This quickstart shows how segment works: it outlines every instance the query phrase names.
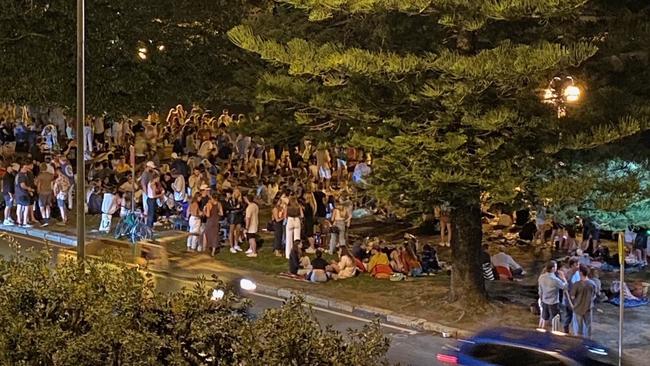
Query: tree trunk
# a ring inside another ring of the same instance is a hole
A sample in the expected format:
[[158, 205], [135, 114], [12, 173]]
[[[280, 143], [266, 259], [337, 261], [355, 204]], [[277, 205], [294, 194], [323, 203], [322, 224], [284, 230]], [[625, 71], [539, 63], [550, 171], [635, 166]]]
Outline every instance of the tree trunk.
[[472, 306], [481, 306], [487, 302], [487, 294], [480, 264], [480, 257], [482, 241], [482, 230], [480, 201], [477, 194], [477, 199], [471, 201], [465, 200], [451, 203], [452, 208], [450, 213], [452, 237], [451, 239], [452, 259], [451, 290], [451, 300]]

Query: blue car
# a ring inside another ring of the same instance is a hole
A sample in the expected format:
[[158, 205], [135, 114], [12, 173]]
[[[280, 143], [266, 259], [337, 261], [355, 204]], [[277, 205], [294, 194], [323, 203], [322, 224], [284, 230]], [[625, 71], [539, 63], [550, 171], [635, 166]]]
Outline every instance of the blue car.
[[469, 339], [459, 341], [456, 347], [449, 347], [437, 356], [437, 360], [444, 365], [489, 366], [575, 366], [581, 365], [590, 366], [610, 366], [618, 365], [618, 357], [603, 346], [591, 340], [540, 330], [531, 330], [512, 328], [500, 327], [481, 331]]

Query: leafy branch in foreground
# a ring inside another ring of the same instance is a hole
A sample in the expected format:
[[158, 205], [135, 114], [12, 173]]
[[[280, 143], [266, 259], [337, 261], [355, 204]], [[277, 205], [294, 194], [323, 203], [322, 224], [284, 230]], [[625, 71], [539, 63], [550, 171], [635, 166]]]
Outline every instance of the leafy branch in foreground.
[[292, 299], [279, 309], [268, 310], [258, 319], [251, 319], [239, 305], [240, 301], [234, 293], [227, 293], [222, 300], [214, 301], [209, 298], [214, 286], [224, 287], [215, 276], [214, 281], [199, 280], [193, 288], [173, 293], [158, 293], [151, 275], [121, 263], [104, 260], [87, 260], [83, 271], [75, 259], [61, 257], [56, 265], [48, 252], [40, 252], [26, 256], [19, 253], [9, 259], [0, 259], [0, 322], [4, 325], [0, 330], [0, 364], [79, 365], [370, 365], [387, 364], [385, 357], [389, 343], [379, 330], [379, 324], [372, 324], [360, 332], [352, 332], [346, 336], [328, 327], [323, 329], [301, 299]]

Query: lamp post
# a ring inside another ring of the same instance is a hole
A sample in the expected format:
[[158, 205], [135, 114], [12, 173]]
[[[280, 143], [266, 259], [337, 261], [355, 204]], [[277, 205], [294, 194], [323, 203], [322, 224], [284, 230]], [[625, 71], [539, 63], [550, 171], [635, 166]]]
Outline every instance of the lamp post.
[[83, 265], [85, 258], [85, 157], [84, 134], [85, 108], [85, 0], [77, 0], [77, 53], [76, 57], [77, 69], [77, 100], [76, 133], [75, 137], [77, 145], [76, 168], [77, 172], [75, 197], [76, 203], [77, 247], [77, 257]]
[[575, 103], [579, 101], [581, 97], [581, 89], [576, 85], [573, 77], [569, 76], [563, 77], [554, 77], [550, 82], [548, 86], [544, 91], [544, 95], [542, 99], [543, 103], [551, 104], [557, 108], [557, 117], [560, 118], [566, 117], [566, 109], [567, 105]]
[[623, 352], [623, 334], [624, 312], [624, 298], [625, 300], [624, 291], [624, 270], [625, 266], [624, 243], [624, 232], [621, 232], [618, 234], [619, 272], [620, 279], [619, 277], [620, 284], [619, 289], [619, 315], [618, 352], [619, 356], [618, 361], [618, 365], [621, 366], [622, 364]]

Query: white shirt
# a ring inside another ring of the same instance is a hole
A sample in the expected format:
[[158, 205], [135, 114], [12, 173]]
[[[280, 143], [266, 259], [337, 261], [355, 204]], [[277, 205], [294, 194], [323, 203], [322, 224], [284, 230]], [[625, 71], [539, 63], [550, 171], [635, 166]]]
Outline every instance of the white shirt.
[[185, 180], [184, 176], [179, 174], [175, 180], [172, 184], [172, 188], [174, 191], [174, 200], [177, 201], [184, 201], [186, 196], [186, 189]]
[[511, 256], [505, 253], [501, 252], [499, 252], [491, 257], [491, 261], [493, 266], [497, 267], [502, 266], [500, 267], [505, 267], [511, 269], [518, 269], [522, 267], [516, 262], [514, 260]]
[[259, 208], [257, 204], [251, 201], [247, 206], [245, 216], [248, 223], [247, 233], [255, 234], [258, 230], [259, 223], [258, 216], [259, 212]]
[[209, 154], [212, 150], [213, 149], [213, 145], [211, 141], [204, 141], [201, 145], [197, 154], [199, 156], [203, 158], [207, 158]]

